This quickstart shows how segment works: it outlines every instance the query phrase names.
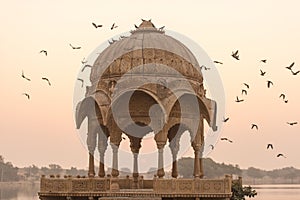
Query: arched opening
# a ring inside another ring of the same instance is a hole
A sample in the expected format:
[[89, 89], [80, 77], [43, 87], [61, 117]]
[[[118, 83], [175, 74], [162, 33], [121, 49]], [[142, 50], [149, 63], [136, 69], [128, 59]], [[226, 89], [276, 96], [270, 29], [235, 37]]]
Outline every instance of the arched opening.
[[[133, 177], [137, 184], [137, 177], [139, 176], [138, 165], [138, 157], [141, 146], [141, 143], [144, 136], [151, 132], [155, 132], [157, 130], [161, 130], [164, 123], [164, 112], [162, 107], [156, 99], [147, 91], [143, 91], [142, 89], [133, 90], [127, 91], [114, 98], [110, 109], [108, 115], [108, 123], [107, 123], [111, 133], [110, 142], [113, 149], [113, 171], [111, 172], [118, 170], [118, 152], [120, 143], [122, 140], [122, 133], [125, 133], [127, 135], [130, 142], [130, 149], [133, 155]], [[118, 177], [118, 172], [114, 174]]]

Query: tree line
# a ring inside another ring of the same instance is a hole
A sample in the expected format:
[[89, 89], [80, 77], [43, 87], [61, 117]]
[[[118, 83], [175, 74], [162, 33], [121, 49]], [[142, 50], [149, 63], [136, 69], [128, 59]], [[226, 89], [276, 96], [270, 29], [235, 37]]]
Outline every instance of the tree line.
[[35, 165], [33, 165], [26, 167], [20, 168], [16, 167], [10, 162], [5, 162], [4, 158], [0, 154], [0, 182], [19, 181], [28, 180], [37, 181], [40, 179], [41, 175], [56, 175], [54, 176], [66, 174], [64, 175], [79, 176], [77, 175], [83, 176], [87, 174], [87, 170], [81, 169], [77, 169], [76, 167], [72, 167], [69, 169], [63, 169], [60, 165], [56, 164], [50, 164], [46, 167], [42, 167], [40, 168]]
[[[225, 174], [232, 174], [243, 177], [243, 183], [248, 184], [254, 184], [291, 183], [300, 184], [300, 170], [293, 167], [288, 167], [280, 169], [269, 170], [269, 171], [251, 167], [247, 169], [242, 169], [237, 165], [227, 164], [221, 163], [217, 163], [210, 158], [203, 158], [204, 174], [204, 178], [223, 178]], [[15, 167], [11, 162], [5, 162], [4, 158], [0, 154], [0, 182], [12, 181], [29, 180], [39, 180], [42, 175], [50, 176], [51, 175], [57, 176], [58, 175], [62, 176], [66, 175], [77, 176], [87, 176], [87, 170], [83, 169], [78, 169], [75, 167], [71, 167], [68, 169], [63, 169], [60, 165], [56, 164], [50, 164], [46, 167], [38, 167], [34, 165], [22, 168]], [[184, 157], [178, 160], [178, 169], [179, 177], [186, 178], [193, 178], [194, 159], [190, 157]], [[156, 171], [152, 168], [153, 173], [154, 175]], [[121, 171], [126, 171], [125, 169], [121, 169]], [[129, 172], [130, 175], [130, 170], [128, 168]]]
[[[225, 174], [232, 174], [243, 177], [243, 183], [248, 184], [271, 184], [275, 183], [278, 184], [282, 183], [282, 184], [286, 183], [291, 184], [300, 184], [300, 170], [293, 167], [287, 167], [280, 169], [268, 170], [264, 170], [252, 167], [250, 167], [247, 169], [242, 169], [237, 165], [218, 163], [214, 162], [211, 158], [204, 158], [203, 161], [204, 170], [204, 174], [205, 178], [219, 178], [224, 177]], [[179, 175], [184, 178], [193, 178], [193, 173], [194, 159], [189, 157], [185, 157], [178, 160], [178, 167]]]

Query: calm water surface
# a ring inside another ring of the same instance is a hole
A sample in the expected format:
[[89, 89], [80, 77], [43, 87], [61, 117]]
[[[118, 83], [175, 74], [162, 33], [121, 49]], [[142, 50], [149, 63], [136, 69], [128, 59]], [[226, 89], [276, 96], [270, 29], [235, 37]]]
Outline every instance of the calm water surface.
[[252, 187], [256, 190], [258, 194], [254, 200], [300, 200], [300, 185], [290, 185], [286, 184], [288, 185], [252, 185]]
[[[248, 199], [255, 200], [300, 200], [300, 185], [252, 185], [252, 186], [258, 193], [257, 197], [253, 199], [254, 198], [250, 198]], [[0, 187], [0, 200], [38, 200], [37, 191], [38, 193], [39, 188], [39, 184], [35, 183], [35, 184], [31, 183], [33, 184], [29, 184], [23, 185], [25, 184], [15, 185], [8, 185], [4, 187]]]

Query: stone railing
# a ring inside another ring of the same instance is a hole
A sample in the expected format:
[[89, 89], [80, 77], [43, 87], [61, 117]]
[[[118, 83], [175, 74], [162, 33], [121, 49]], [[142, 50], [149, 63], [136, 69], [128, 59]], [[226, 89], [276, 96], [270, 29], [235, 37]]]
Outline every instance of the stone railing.
[[154, 179], [153, 186], [154, 192], [158, 194], [173, 194], [177, 193], [182, 194], [231, 194], [231, 188], [232, 180], [231, 176], [227, 176], [223, 179]]
[[[150, 189], [149, 192], [156, 194], [202, 194], [206, 195], [215, 194], [222, 194], [231, 195], [231, 188], [232, 180], [231, 176], [227, 176], [223, 179], [166, 179], [154, 178], [153, 180], [149, 180], [139, 179], [138, 184], [138, 188], [134, 189]], [[101, 178], [75, 178], [70, 177], [66, 178], [50, 178], [42, 177], [40, 185], [40, 193], [67, 193], [94, 192], [98, 193], [105, 192], [117, 192], [123, 189], [132, 189], [133, 180], [130, 178], [125, 178], [113, 179], [109, 177]], [[114, 184], [117, 183], [118, 185], [116, 190], [112, 188], [112, 184]]]
[[40, 192], [86, 192], [95, 191], [99, 192], [103, 191], [103, 192], [110, 189], [110, 179], [108, 178], [64, 178], [66, 179], [58, 178], [43, 178], [45, 177], [41, 178], [40, 188]]

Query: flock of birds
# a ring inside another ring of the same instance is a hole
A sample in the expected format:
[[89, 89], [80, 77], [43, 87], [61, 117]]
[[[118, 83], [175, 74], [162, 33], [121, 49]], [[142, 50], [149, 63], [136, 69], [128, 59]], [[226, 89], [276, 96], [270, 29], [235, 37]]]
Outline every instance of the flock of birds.
[[[284, 67], [291, 72], [291, 74], [295, 76], [299, 74], [300, 72], [300, 70], [296, 71], [293, 70], [293, 66], [295, 65], [295, 62], [294, 62], [289, 65], [290, 66]], [[245, 89], [242, 89], [241, 95], [246, 95], [248, 94], [247, 89], [251, 88], [250, 87], [249, 84], [245, 83], [242, 84], [245, 86]], [[237, 60], [240, 60], [239, 55], [239, 51], [237, 50], [233, 52], [232, 51], [231, 57]], [[283, 103], [288, 103], [288, 99], [286, 99], [286, 95], [283, 93], [281, 93], [279, 97], [281, 99], [285, 102]], [[223, 137], [219, 139], [222, 141], [226, 141], [230, 143], [232, 143], [234, 142], [230, 139], [226, 137]], [[274, 85], [272, 81], [268, 80], [267, 81], [266, 86], [268, 87], [266, 88], [270, 88]], [[244, 99], [243, 99], [238, 96], [236, 96], [236, 98], [235, 102], [238, 103], [244, 102]], [[260, 127], [256, 124], [252, 123], [250, 127], [252, 129], [258, 130], [259, 128]], [[287, 122], [287, 124], [291, 126], [296, 125], [299, 123], [296, 121], [292, 122]], [[273, 149], [273, 144], [270, 143], [266, 145], [267, 150], [268, 149]], [[267, 72], [260, 69], [260, 75], [264, 77]], [[201, 68], [201, 70], [209, 70], [211, 69], [203, 65], [199, 68]], [[279, 153], [275, 156], [278, 157], [282, 157], [287, 158], [283, 153]], [[229, 117], [224, 117], [223, 120], [224, 124], [225, 123], [229, 121]], [[218, 61], [214, 61], [214, 63], [219, 64], [223, 64], [223, 62]], [[262, 60], [260, 60], [260, 62], [265, 63], [268, 61], [265, 59]], [[214, 145], [211, 144], [210, 146], [212, 150], [214, 149]]]
[[[293, 76], [300, 74], [300, 70], [296, 71], [292, 70], [295, 64], [295, 61], [288, 66], [285, 68], [289, 70]], [[241, 95], [247, 95], [249, 91], [247, 91], [250, 87], [248, 83], [243, 83], [246, 89], [242, 89]], [[90, 68], [93, 66], [86, 64], [87, 62], [84, 57], [81, 63], [85, 66], [81, 69], [82, 73], [86, 68]], [[235, 60], [240, 60], [239, 53], [238, 49], [231, 54], [232, 58], [237, 59]], [[283, 92], [279, 97], [280, 98], [286, 103], [288, 103], [288, 99], [287, 101], [286, 96]], [[21, 76], [24, 80], [28, 81], [32, 81], [29, 77], [25, 76], [23, 69], [22, 72]], [[104, 27], [103, 26], [102, 24], [97, 24], [93, 22], [92, 25], [96, 29]], [[219, 139], [222, 141], [226, 141], [230, 143], [233, 143], [233, 141], [226, 137], [223, 137]], [[50, 87], [52, 85], [51, 84], [50, 80], [46, 77], [41, 77], [42, 80], [47, 82]], [[235, 102], [238, 103], [244, 102], [244, 99], [242, 99], [238, 96], [236, 96], [236, 98]], [[273, 82], [269, 80], [267, 80], [267, 88], [271, 88], [273, 86]], [[260, 127], [256, 124], [252, 123], [251, 125], [251, 129], [256, 129], [257, 131]], [[74, 46], [71, 44], [68, 45], [74, 50], [78, 50], [82, 48], [79, 46]], [[117, 26], [114, 22], [109, 29], [112, 30], [118, 28], [118, 24]], [[39, 53], [48, 56], [48, 54], [47, 50], [42, 49]], [[210, 70], [210, 68], [203, 65], [199, 68], [202, 70]], [[292, 126], [298, 124], [298, 122], [294, 121], [296, 122], [287, 122], [288, 125]], [[260, 74], [261, 76], [265, 76], [267, 72], [260, 69]], [[266, 147], [268, 149], [273, 149], [273, 144], [268, 143]], [[81, 87], [85, 86], [84, 85], [84, 80], [80, 78], [76, 79], [81, 82]], [[30, 94], [26, 92], [23, 92], [25, 93], [21, 94], [26, 96], [29, 101], [30, 98]], [[280, 153], [276, 156], [278, 157], [282, 157], [286, 158], [285, 154]], [[224, 63], [216, 60], [215, 59], [214, 63], [222, 65]], [[223, 122], [225, 123], [229, 121], [229, 117], [225, 118], [224, 116]], [[115, 40], [111, 40], [113, 41], [108, 41], [110, 45], [111, 44], [115, 42]], [[259, 61], [265, 63], [268, 61], [265, 59]], [[165, 26], [163, 26], [159, 28], [159, 30], [163, 30]], [[214, 150], [214, 146], [211, 143], [210, 147]], [[135, 28], [138, 28], [138, 26], [134, 24]], [[123, 38], [121, 37], [122, 40], [125, 36]], [[142, 21], [144, 21], [143, 18]]]
[[[23, 69], [22, 72], [21, 77], [27, 81], [31, 81], [31, 79], [26, 76], [25, 75]], [[47, 77], [42, 77], [41, 79], [47, 82], [50, 87], [51, 85], [51, 83]], [[30, 94], [26, 92], [22, 93], [22, 95], [26, 96], [29, 101], [30, 98]], [[44, 53], [47, 57], [47, 51], [43, 50], [41, 50], [40, 53]]]
[[[30, 79], [27, 75], [26, 76], [23, 69], [22, 72], [21, 77], [25, 80], [27, 81], [31, 81], [31, 77]], [[81, 46], [75, 46], [70, 43], [69, 44], [69, 45], [73, 50], [77, 50], [81, 49]], [[38, 52], [41, 54], [45, 54], [43, 55], [48, 56], [48, 51], [44, 49], [43, 49]], [[47, 82], [50, 87], [51, 85], [51, 84], [50, 80], [46, 77], [42, 77], [41, 79]], [[21, 94], [24, 95], [29, 101], [31, 97], [29, 93], [27, 92], [25, 92]], [[93, 22], [92, 25], [96, 28], [100, 28], [104, 26], [101, 24], [97, 24]], [[118, 28], [118, 24], [117, 26], [116, 23], [113, 23], [110, 28], [112, 30]], [[89, 68], [93, 67], [90, 65], [84, 65], [83, 69], [82, 67], [82, 73], [86, 68], [90, 67]], [[76, 79], [81, 82], [81, 86], [82, 88], [84, 84], [84, 80], [80, 78]], [[83, 60], [81, 62], [82, 64], [86, 64], [87, 62], [84, 57]]]

